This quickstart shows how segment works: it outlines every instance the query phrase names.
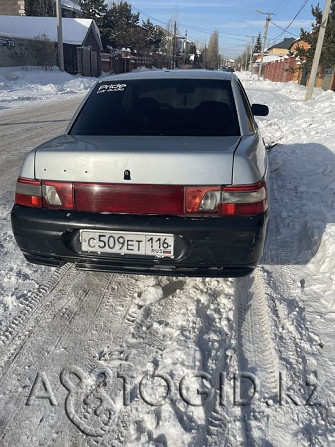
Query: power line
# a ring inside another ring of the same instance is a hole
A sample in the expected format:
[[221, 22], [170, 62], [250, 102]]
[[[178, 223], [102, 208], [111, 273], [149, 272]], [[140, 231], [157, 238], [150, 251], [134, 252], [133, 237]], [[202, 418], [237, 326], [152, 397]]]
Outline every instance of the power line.
[[[214, 32], [204, 28], [195, 27], [191, 25], [179, 23], [178, 26], [195, 31], [210, 35]], [[218, 35], [222, 37], [227, 36], [228, 36], [235, 40], [246, 41], [246, 40], [243, 35], [238, 34], [228, 33], [218, 32]], [[131, 6], [134, 10], [157, 22], [162, 24], [166, 27], [166, 23], [156, 18], [137, 8], [133, 6]]]
[[240, 47], [245, 48], [245, 44], [241, 44], [243, 45], [231, 46], [222, 46], [222, 48], [229, 49], [242, 48]]
[[[298, 39], [299, 35], [298, 37], [297, 35], [290, 32], [281, 27], [274, 22], [272, 20], [271, 24], [280, 29], [284, 31], [288, 34], [292, 35], [293, 37], [297, 37]], [[269, 40], [276, 40], [276, 38], [272, 39]]]
[[280, 13], [288, 4], [291, 1], [289, 0], [284, 0], [283, 4], [281, 0], [276, 4], [278, 5], [271, 8], [274, 12], [276, 14]]
[[282, 37], [284, 33], [286, 33], [288, 28], [292, 25], [295, 20], [299, 15], [302, 11], [309, 1], [310, 0], [304, 0], [302, 5], [299, 10], [295, 16], [291, 21], [287, 27], [276, 37], [273, 39], [276, 40]]
[[138, 12], [153, 20], [154, 20], [159, 23], [164, 24], [162, 25], [166, 26], [166, 22], [164, 22], [144, 12], [140, 10], [132, 5], [131, 4], [131, 9], [133, 9]]
[[[180, 24], [180, 26], [186, 27], [194, 30], [197, 31], [206, 33], [211, 34], [214, 32], [210, 30], [196, 27], [188, 26], [190, 25]], [[226, 33], [218, 32], [219, 35], [231, 36], [244, 37], [244, 36], [240, 34]], [[238, 40], [240, 40], [239, 38]]]

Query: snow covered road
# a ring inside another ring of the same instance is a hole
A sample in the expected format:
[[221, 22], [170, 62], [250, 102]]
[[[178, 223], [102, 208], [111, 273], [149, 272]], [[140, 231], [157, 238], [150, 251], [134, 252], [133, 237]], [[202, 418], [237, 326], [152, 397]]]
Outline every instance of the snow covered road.
[[70, 118], [83, 96], [59, 101], [52, 101], [45, 104], [41, 103], [29, 105], [21, 109], [4, 109], [0, 111], [0, 176], [1, 180], [0, 199], [0, 214], [1, 236], [0, 249], [1, 253], [0, 262], [0, 307], [10, 313], [20, 301], [35, 287], [43, 282], [44, 275], [48, 276], [52, 270], [39, 267], [30, 266], [24, 262], [22, 257], [16, 250], [10, 224], [10, 211], [12, 207], [16, 180], [25, 154], [46, 140], [64, 132]]
[[317, 97], [308, 103], [303, 102], [304, 88], [291, 83], [286, 85], [254, 80], [240, 75], [252, 101], [269, 104], [271, 115], [258, 121], [265, 140], [270, 147], [271, 223], [266, 251], [261, 265], [251, 276], [235, 280], [158, 277], [80, 272], [67, 265], [59, 269], [35, 266], [26, 263], [15, 245], [10, 229], [9, 216], [15, 182], [23, 156], [33, 147], [63, 131], [81, 97], [58, 100], [18, 109], [0, 110], [1, 237], [0, 246], [0, 370], [0, 447], [43, 446], [141, 446], [146, 447], [177, 446], [332, 446], [335, 442], [335, 401], [334, 392], [335, 362], [335, 260], [335, 206], [335, 130], [333, 114], [335, 103], [334, 93], [317, 91]]

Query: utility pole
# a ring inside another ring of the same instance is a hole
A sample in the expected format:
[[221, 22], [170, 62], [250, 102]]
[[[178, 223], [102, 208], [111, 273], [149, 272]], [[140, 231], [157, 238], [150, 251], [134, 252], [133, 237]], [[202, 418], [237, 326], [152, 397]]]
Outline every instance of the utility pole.
[[263, 43], [262, 48], [261, 57], [258, 74], [258, 80], [260, 80], [262, 69], [264, 55], [267, 39], [269, 25], [271, 20], [271, 16], [275, 14], [270, 12], [264, 13], [260, 10], [257, 10], [258, 13], [267, 15], [266, 21], [264, 34], [263, 39]]
[[61, 4], [61, 0], [56, 0], [56, 6], [57, 24], [57, 28], [58, 48], [58, 58], [59, 70], [63, 72], [64, 70], [64, 62], [63, 47], [62, 26], [62, 19]]
[[331, 0], [326, 0], [319, 32], [316, 49], [315, 52], [308, 86], [306, 94], [305, 101], [311, 100], [316, 79], [322, 49], [324, 40], [327, 23], [331, 4]]
[[188, 33], [186, 29], [185, 38], [184, 53], [184, 66], [186, 63], [186, 53], [187, 47]]
[[177, 29], [176, 20], [174, 23], [173, 44], [172, 47], [172, 67], [170, 68], [175, 69], [175, 65], [176, 47], [176, 37]]

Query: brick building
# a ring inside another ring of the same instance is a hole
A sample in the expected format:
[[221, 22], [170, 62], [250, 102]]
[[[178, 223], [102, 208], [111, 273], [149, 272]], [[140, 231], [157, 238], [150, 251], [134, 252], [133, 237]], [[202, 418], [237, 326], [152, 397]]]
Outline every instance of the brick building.
[[[0, 15], [7, 15], [12, 16], [25, 15], [25, 0], [0, 0]], [[81, 9], [79, 5], [79, 0], [61, 0], [62, 10], [62, 16], [70, 18], [81, 17]]]
[[290, 48], [295, 41], [295, 39], [293, 38], [284, 38], [284, 40], [275, 45], [272, 46], [267, 49], [267, 54], [272, 55], [282, 56], [286, 56], [288, 53]]
[[25, 0], [1, 0], [0, 5], [0, 15], [24, 15], [25, 13]]

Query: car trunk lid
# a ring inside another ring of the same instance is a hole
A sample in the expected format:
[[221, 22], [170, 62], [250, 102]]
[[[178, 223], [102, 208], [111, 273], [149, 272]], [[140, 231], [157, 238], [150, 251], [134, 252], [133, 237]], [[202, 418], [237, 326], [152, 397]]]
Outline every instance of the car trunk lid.
[[45, 180], [95, 183], [172, 185], [214, 185], [231, 184], [234, 152], [238, 145], [241, 137], [177, 137], [93, 136], [76, 136], [62, 135], [38, 147], [35, 154], [35, 178]]

